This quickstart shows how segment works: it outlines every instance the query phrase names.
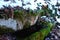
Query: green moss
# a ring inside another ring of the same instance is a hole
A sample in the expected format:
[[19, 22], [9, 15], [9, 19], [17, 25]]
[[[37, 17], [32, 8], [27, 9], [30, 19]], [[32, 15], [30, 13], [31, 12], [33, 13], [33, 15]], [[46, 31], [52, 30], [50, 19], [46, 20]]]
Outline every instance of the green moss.
[[12, 33], [16, 31], [12, 30], [14, 29], [8, 28], [5, 26], [0, 26], [0, 34], [11, 32]]
[[49, 31], [50, 32], [53, 25], [50, 23], [46, 24], [48, 25], [48, 27], [41, 30], [37, 32], [26, 38], [23, 40], [44, 40], [44, 37], [48, 35]]

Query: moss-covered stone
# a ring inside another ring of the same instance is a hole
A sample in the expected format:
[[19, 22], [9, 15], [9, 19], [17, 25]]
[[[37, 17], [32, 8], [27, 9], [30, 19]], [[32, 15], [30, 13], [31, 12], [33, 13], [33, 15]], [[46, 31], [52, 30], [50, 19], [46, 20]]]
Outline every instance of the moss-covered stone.
[[52, 26], [53, 27], [52, 23], [48, 23], [47, 25], [48, 27], [41, 30], [37, 32], [26, 38], [23, 40], [29, 40], [27, 39], [32, 40], [44, 40], [44, 37], [48, 35], [48, 34], [51, 30]]

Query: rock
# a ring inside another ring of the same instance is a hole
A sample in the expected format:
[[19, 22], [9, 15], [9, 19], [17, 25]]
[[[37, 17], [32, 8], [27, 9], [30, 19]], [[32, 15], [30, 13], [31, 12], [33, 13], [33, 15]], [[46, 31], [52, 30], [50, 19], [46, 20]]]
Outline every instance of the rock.
[[60, 38], [60, 33], [58, 32], [57, 33], [57, 34]]
[[16, 30], [16, 23], [17, 25], [16, 20], [14, 20], [10, 18], [8, 20], [2, 19], [0, 19], [0, 25], [2, 26], [6, 26], [8, 28], [13, 28], [11, 29]]
[[51, 40], [54, 40], [54, 38], [51, 38]]
[[52, 33], [50, 34], [53, 36], [56, 34]]
[[50, 40], [50, 38], [46, 38], [45, 40]]
[[19, 30], [23, 29], [23, 25], [21, 21], [17, 21], [17, 30]]
[[55, 35], [55, 39], [57, 40], [58, 38], [59, 37]]
[[59, 24], [57, 27], [60, 29], [60, 28]]

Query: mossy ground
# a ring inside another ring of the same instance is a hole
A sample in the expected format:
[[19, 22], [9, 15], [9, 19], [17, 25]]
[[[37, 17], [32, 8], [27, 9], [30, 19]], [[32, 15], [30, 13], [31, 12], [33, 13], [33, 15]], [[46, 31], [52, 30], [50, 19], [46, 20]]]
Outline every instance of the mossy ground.
[[47, 26], [49, 27], [39, 30], [39, 31], [34, 33], [28, 37], [21, 39], [19, 38], [19, 36], [17, 40], [40, 40], [44, 40], [45, 36], [47, 36], [49, 32], [50, 32], [52, 27], [53, 27], [52, 23], [48, 23]]

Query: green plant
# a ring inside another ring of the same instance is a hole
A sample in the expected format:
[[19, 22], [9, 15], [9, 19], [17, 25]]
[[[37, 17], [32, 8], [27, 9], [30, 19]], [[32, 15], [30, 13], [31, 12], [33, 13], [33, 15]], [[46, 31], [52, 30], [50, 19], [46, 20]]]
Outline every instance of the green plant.
[[51, 30], [52, 26], [53, 27], [52, 23], [47, 23], [47, 25], [48, 27], [41, 30], [37, 32], [36, 32], [28, 37], [27, 37], [23, 40], [44, 40], [44, 37], [48, 35], [48, 34]]
[[[32, 20], [31, 17], [35, 18], [37, 15], [37, 13], [33, 13], [33, 11], [31, 10], [28, 12], [24, 10], [15, 10], [14, 13], [14, 19], [18, 20], [16, 21], [21, 21], [23, 23], [24, 27], [30, 26], [30, 22], [28, 20], [32, 21], [30, 20]], [[28, 21], [28, 23], [25, 22]]]

